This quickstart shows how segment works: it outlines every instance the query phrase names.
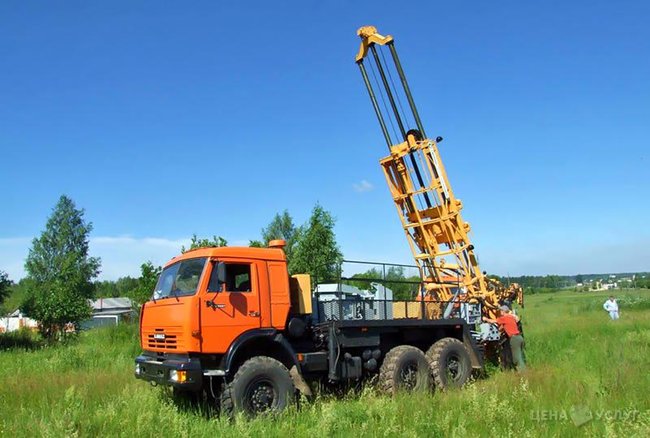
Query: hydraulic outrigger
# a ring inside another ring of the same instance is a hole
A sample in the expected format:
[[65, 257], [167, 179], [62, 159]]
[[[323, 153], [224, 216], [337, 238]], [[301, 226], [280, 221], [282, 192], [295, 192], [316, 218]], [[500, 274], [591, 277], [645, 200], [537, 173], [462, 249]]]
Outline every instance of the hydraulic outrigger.
[[[423, 299], [443, 301], [481, 302], [484, 315], [494, 318], [499, 305], [515, 299], [523, 306], [523, 290], [516, 283], [506, 287], [480, 270], [474, 246], [469, 237], [470, 226], [461, 216], [462, 203], [454, 194], [438, 150], [442, 137], [437, 137], [435, 141], [427, 137], [395, 48], [393, 37], [380, 35], [374, 26], [364, 26], [357, 31], [362, 41], [356, 59], [387, 145], [390, 155], [380, 160], [387, 182], [423, 282]], [[366, 59], [379, 93], [378, 99], [364, 63]], [[392, 61], [392, 67], [386, 60], [382, 47], [388, 48]], [[402, 88], [396, 87], [391, 70], [397, 73]], [[405, 96], [409, 109], [404, 109], [400, 95]]]

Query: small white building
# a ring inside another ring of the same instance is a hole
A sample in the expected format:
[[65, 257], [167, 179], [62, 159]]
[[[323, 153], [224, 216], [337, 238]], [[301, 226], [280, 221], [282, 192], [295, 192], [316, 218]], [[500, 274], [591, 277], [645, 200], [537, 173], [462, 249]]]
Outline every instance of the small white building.
[[0, 318], [0, 333], [10, 332], [18, 330], [22, 328], [26, 328], [36, 330], [38, 327], [38, 322], [32, 319], [27, 317], [18, 309], [13, 312], [7, 315]]
[[[119, 297], [121, 298], [102, 298], [95, 300], [89, 300], [93, 313], [91, 319], [85, 321], [81, 323], [82, 330], [100, 326], [111, 325], [116, 325], [121, 322], [137, 318], [137, 313], [133, 310], [130, 298]], [[38, 322], [24, 315], [19, 308], [13, 312], [5, 316], [0, 317], [0, 333], [15, 331], [24, 327], [35, 330], [38, 330]]]

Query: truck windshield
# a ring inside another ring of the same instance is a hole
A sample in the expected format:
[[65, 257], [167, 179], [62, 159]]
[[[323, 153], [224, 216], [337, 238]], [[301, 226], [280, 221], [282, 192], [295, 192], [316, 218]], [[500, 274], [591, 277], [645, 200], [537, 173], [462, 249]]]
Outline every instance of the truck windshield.
[[177, 296], [183, 296], [194, 295], [197, 290], [200, 278], [207, 260], [206, 258], [196, 258], [181, 261], [169, 266], [162, 271], [153, 294], [154, 300]]

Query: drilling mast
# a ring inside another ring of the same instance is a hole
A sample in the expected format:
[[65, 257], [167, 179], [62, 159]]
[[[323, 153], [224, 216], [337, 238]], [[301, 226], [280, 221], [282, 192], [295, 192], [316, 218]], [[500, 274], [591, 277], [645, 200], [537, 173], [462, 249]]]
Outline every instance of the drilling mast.
[[[507, 289], [493, 279], [489, 279], [480, 269], [474, 247], [469, 238], [470, 225], [461, 216], [462, 203], [454, 194], [438, 150], [442, 137], [438, 137], [434, 140], [427, 137], [396, 50], [393, 37], [380, 35], [374, 26], [364, 26], [356, 32], [362, 41], [356, 59], [390, 154], [380, 161], [387, 182], [411, 250], [423, 281], [423, 290], [433, 299], [441, 301], [461, 300], [466, 301], [480, 301], [486, 314], [492, 316], [502, 300], [517, 298], [523, 305], [523, 295], [518, 284]], [[387, 48], [389, 52], [388, 58], [384, 53]]]

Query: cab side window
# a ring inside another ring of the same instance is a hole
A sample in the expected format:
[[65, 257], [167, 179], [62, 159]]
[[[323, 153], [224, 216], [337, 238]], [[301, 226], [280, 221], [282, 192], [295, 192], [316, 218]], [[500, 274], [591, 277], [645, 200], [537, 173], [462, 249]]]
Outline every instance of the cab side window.
[[249, 264], [226, 264], [226, 291], [245, 292], [251, 292], [251, 268]]
[[[250, 264], [234, 264], [226, 263], [226, 279], [225, 290], [228, 292], [251, 292], [251, 268]], [[210, 280], [208, 290], [216, 292], [220, 290], [217, 280], [216, 268], [213, 268], [212, 274]]]

